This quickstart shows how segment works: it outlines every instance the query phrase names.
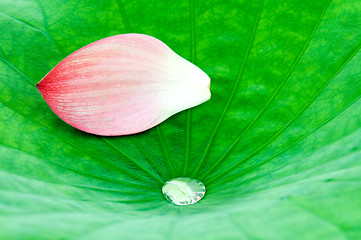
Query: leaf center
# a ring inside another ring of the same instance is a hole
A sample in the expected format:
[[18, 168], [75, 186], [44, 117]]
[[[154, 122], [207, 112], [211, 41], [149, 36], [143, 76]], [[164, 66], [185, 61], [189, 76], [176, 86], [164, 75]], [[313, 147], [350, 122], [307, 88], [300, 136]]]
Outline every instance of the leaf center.
[[162, 189], [163, 194], [167, 200], [176, 205], [188, 205], [193, 204], [201, 200], [204, 196], [206, 191], [205, 186], [202, 182], [196, 179], [192, 178], [184, 177], [176, 178], [166, 182]]

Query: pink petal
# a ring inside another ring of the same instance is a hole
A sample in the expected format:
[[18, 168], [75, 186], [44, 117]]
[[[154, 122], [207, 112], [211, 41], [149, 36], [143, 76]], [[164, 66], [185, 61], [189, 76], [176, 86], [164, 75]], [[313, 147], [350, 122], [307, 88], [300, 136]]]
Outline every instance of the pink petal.
[[37, 85], [39, 91], [52, 110], [63, 120], [74, 127], [86, 132], [106, 136], [133, 134], [144, 131], [160, 123], [174, 114], [185, 109], [192, 107], [210, 99], [210, 79], [202, 70], [179, 56], [158, 39], [142, 34], [123, 34], [110, 37], [97, 41], [78, 50], [67, 57], [48, 73]]

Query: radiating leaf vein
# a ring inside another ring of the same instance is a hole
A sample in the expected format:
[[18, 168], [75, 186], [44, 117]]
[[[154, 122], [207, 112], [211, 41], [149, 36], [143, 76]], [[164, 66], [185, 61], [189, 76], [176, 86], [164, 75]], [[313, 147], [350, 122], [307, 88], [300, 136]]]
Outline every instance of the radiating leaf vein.
[[[347, 57], [341, 65], [331, 78], [328, 79], [318, 91], [300, 110], [297, 114], [278, 131], [261, 146], [256, 150], [235, 164], [208, 180], [211, 181], [220, 177], [232, 170], [238, 166], [245, 161], [249, 159], [261, 151], [266, 147], [276, 138], [281, 134], [308, 108], [329, 84], [341, 71], [344, 67], [357, 53], [360, 49], [361, 45], [360, 43], [355, 50]], [[229, 153], [232, 149], [235, 143], [233, 143], [221, 157], [217, 162], [219, 162], [225, 158]]]
[[[292, 64], [285, 77], [279, 85], [268, 101], [262, 108], [256, 116], [247, 126], [241, 133], [234, 141], [226, 150], [226, 152], [229, 152], [245, 135], [248, 131], [261, 117], [267, 108], [273, 101], [282, 88], [289, 78], [294, 70], [295, 67], [303, 55], [321, 22], [322, 19], [331, 1], [331, 0], [328, 1], [328, 2], [321, 13], [314, 27], [305, 44], [300, 52]], [[201, 176], [204, 176], [211, 172], [213, 169], [217, 167], [219, 163], [224, 159], [222, 158], [221, 158], [215, 162], [212, 166], [207, 169]]]
[[209, 139], [206, 147], [197, 165], [192, 174], [192, 176], [196, 176], [198, 173], [203, 163], [211, 145], [222, 122], [234, 97], [235, 96], [238, 89], [239, 83], [242, 78], [245, 66], [250, 52], [253, 44], [254, 38], [258, 24], [259, 23], [262, 10], [264, 2], [264, 0], [261, 0], [258, 10], [257, 14], [252, 31], [252, 32], [249, 39], [246, 51], [241, 64], [239, 72], [237, 77], [232, 91], [225, 105], [221, 114], [218, 119], [215, 127]]

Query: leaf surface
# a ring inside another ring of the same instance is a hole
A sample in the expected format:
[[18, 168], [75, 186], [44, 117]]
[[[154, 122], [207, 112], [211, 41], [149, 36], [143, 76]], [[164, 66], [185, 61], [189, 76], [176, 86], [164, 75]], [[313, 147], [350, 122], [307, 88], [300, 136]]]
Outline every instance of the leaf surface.
[[[0, 156], [0, 238], [9, 239], [240, 239], [361, 239], [361, 233], [361, 162], [361, 88], [360, 73], [361, 5], [359, 0], [324, 0], [320, 1], [290, 0], [175, 1], [140, 0], [136, 1], [58, 0], [2, 0], [0, 4]], [[212, 98], [209, 102], [178, 114], [145, 133], [121, 137], [100, 137], [78, 131], [60, 120], [48, 107], [34, 85], [62, 59], [74, 51], [94, 41], [113, 35], [130, 32], [147, 34], [162, 40], [178, 54], [195, 63], [211, 77]], [[161, 194], [163, 182], [179, 176], [195, 177], [205, 183], [207, 190], [205, 198], [195, 205], [178, 207], [167, 202]]]

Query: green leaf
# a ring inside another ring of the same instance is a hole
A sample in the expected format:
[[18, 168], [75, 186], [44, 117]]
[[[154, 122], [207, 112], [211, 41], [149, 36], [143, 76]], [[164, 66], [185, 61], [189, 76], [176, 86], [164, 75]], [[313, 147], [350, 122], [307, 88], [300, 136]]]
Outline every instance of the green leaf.
[[[150, 0], [125, 1], [121, 0], [51, 0], [1, 0], [0, 5], [0, 157], [0, 239], [7, 239], [245, 239], [361, 239], [361, 122], [360, 39], [361, 5], [359, 0], [285, 0], [178, 1]], [[137, 135], [118, 137], [100, 137], [80, 132], [60, 120], [48, 107], [34, 85], [64, 57], [87, 44], [105, 37], [128, 32], [144, 33], [160, 39], [180, 55], [195, 63], [211, 77], [212, 101], [176, 115], [151, 130]], [[179, 176], [195, 177], [205, 183], [207, 190], [205, 198], [195, 205], [175, 206], [165, 200], [160, 191], [164, 181]]]

